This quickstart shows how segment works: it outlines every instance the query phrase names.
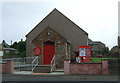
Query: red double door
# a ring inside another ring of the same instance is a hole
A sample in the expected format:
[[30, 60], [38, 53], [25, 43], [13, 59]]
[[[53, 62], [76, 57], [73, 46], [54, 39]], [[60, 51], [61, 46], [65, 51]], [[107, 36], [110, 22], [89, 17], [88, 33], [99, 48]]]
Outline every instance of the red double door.
[[44, 53], [44, 63], [45, 65], [49, 65], [51, 61], [52, 60], [55, 53], [55, 46], [54, 42], [48, 41], [46, 42], [44, 42], [44, 51], [43, 49]]

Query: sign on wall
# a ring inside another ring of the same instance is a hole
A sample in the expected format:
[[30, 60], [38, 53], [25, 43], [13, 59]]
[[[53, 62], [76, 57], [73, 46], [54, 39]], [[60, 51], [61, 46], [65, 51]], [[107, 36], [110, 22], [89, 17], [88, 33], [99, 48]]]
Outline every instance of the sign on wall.
[[92, 56], [91, 47], [92, 46], [80, 46], [79, 49], [79, 56], [84, 57], [84, 56], [91, 57]]
[[34, 47], [34, 55], [40, 55], [41, 54], [41, 50], [40, 47], [36, 47], [35, 49]]
[[79, 63], [80, 63], [81, 59], [80, 61], [80, 57], [76, 57], [76, 62]]
[[79, 56], [86, 56], [86, 49], [84, 48], [80, 48], [80, 52], [79, 50], [80, 54]]

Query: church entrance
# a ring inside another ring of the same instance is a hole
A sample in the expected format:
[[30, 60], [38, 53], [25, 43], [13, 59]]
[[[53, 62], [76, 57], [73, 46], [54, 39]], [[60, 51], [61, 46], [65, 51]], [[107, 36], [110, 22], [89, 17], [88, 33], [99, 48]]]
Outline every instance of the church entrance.
[[43, 52], [44, 56], [44, 65], [49, 65], [55, 53], [55, 43], [51, 41], [48, 41], [44, 42], [44, 47], [43, 51], [44, 53]]

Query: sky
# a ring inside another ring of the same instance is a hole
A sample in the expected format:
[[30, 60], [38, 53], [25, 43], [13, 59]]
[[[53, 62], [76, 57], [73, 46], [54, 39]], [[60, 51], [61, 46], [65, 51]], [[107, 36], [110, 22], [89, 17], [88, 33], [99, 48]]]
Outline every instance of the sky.
[[96, 41], [100, 41], [106, 44], [106, 46], [110, 48], [110, 50], [113, 46], [117, 45], [118, 29], [118, 4], [119, 0], [33, 0], [10, 0], [5, 0], [0, 2], [0, 36], [0, 41], [4, 40], [9, 44], [11, 44], [11, 39], [13, 44], [16, 41], [20, 41], [21, 39], [25, 40], [26, 39], [25, 35], [29, 32], [43, 19], [55, 8], [57, 9], [72, 21], [88, 33], [88, 36], [91, 40]]

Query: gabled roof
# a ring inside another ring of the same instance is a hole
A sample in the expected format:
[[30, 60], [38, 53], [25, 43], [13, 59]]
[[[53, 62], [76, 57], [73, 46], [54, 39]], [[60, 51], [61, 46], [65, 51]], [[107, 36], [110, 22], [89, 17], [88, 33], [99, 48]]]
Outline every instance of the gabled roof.
[[25, 36], [27, 37], [30, 33], [31, 35], [31, 32], [35, 30], [42, 22], [52, 14], [55, 12], [59, 13], [60, 15], [64, 16], [64, 18], [68, 19], [70, 23], [71, 22], [73, 24], [82, 31], [87, 35], [89, 34], [86, 32], [77, 25], [72, 21], [68, 18], [55, 8], [52, 12], [51, 12], [39, 23]]

